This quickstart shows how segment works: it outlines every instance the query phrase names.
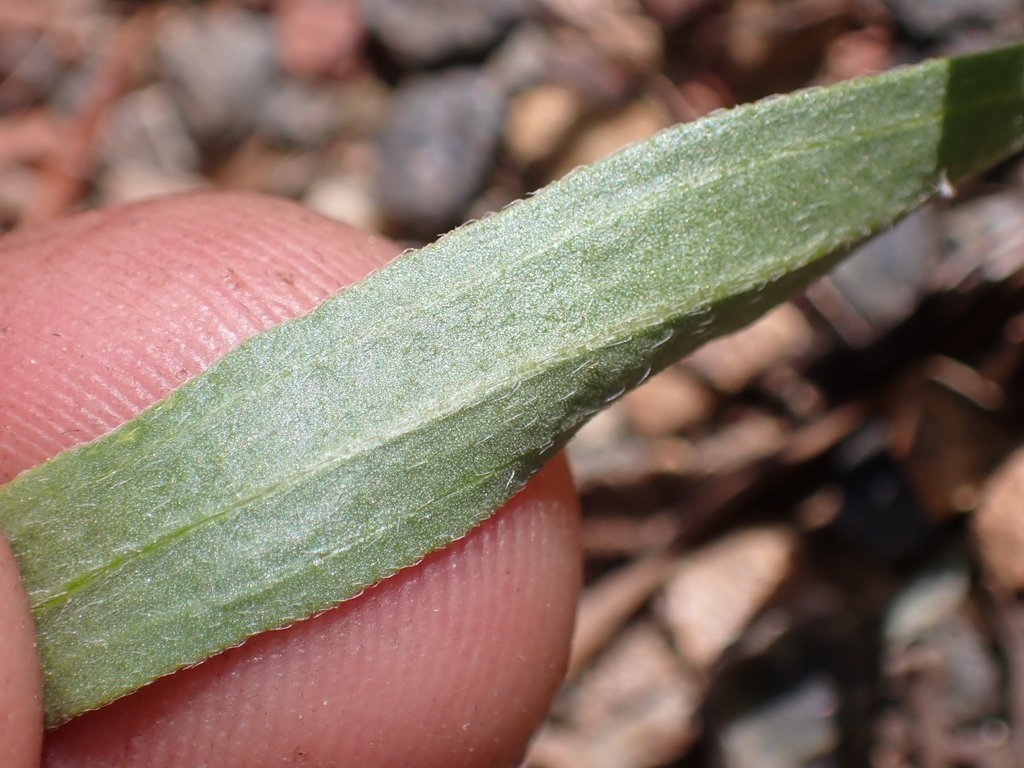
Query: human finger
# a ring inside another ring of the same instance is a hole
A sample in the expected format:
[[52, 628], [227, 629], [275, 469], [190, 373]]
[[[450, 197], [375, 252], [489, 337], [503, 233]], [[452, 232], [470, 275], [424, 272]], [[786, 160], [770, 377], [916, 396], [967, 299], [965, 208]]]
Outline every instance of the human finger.
[[[578, 577], [575, 501], [564, 465], [556, 465], [511, 507], [455, 546], [322, 616], [258, 638], [207, 663], [162, 680], [139, 693], [57, 730], [47, 740], [47, 765], [261, 765], [301, 757], [311, 764], [331, 765], [365, 754], [362, 765], [388, 765], [414, 749], [416, 764], [491, 764], [512, 763], [542, 713], [562, 671]], [[8, 477], [62, 449], [102, 434], [161, 398], [255, 332], [311, 309], [326, 297], [386, 262], [395, 246], [319, 218], [296, 206], [262, 197], [205, 194], [92, 214], [11, 237], [0, 248], [0, 305], [8, 331], [0, 362], [11, 374], [0, 385], [0, 404], [7, 403], [0, 441], [0, 477]]]

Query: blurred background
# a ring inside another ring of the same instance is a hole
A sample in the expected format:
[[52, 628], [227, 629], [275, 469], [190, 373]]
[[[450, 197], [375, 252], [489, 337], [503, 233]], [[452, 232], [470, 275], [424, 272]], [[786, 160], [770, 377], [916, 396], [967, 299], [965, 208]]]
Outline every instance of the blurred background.
[[[726, 768], [1020, 766], [1024, 756], [1024, 454], [1016, 453], [1024, 427], [1024, 164], [1015, 159], [879, 238], [810, 290], [738, 334], [713, 343], [633, 392], [586, 427], [569, 449], [585, 512], [586, 579], [568, 680], [525, 762], [535, 768], [678, 766]], [[1024, 35], [1024, 4], [1018, 0], [239, 0], [207, 3], [88, 0], [0, 0], [0, 232], [87, 209], [204, 187], [254, 190], [296, 199], [322, 214], [414, 245], [503, 206], [569, 171], [667, 126], [760, 97], [860, 76], [931, 56], [991, 47]]]

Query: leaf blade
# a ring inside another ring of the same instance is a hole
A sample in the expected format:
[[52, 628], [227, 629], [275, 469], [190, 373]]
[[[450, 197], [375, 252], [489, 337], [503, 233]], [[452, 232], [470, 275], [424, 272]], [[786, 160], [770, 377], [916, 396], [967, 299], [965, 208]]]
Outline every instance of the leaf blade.
[[929, 65], [831, 89], [767, 101], [674, 129], [577, 174], [485, 221], [461, 229], [332, 299], [312, 314], [255, 337], [164, 401], [113, 433], [27, 472], [0, 490], [0, 521], [15, 548], [36, 614], [51, 725], [259, 632], [320, 611], [460, 536], [508, 497], [589, 415], [710, 335], [736, 328], [825, 270], [841, 251], [967, 175], [1021, 147], [1024, 47]]

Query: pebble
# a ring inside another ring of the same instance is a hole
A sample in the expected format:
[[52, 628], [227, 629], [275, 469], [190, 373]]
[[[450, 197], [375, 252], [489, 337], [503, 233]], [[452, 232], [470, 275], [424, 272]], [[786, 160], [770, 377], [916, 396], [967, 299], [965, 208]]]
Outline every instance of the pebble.
[[897, 22], [913, 35], [926, 38], [940, 37], [956, 31], [958, 27], [967, 26], [971, 23], [993, 24], [1020, 8], [1019, 0], [885, 0]]
[[970, 578], [965, 565], [960, 559], [951, 559], [946, 562], [935, 565], [915, 578], [892, 600], [887, 611], [883, 631], [888, 652], [892, 654], [900, 653], [926, 638], [951, 615], [957, 611], [969, 598]]
[[304, 204], [323, 215], [366, 231], [379, 231], [382, 224], [378, 208], [372, 193], [371, 184], [368, 179], [352, 176], [333, 175], [316, 178], [303, 200]]
[[965, 558], [947, 555], [921, 572], [892, 600], [885, 617], [883, 628], [884, 650], [890, 674], [897, 673], [908, 661], [913, 667], [914, 659], [929, 659], [929, 664], [939, 666], [931, 669], [936, 695], [942, 696], [941, 709], [952, 721], [951, 726], [979, 721], [997, 714], [1000, 700], [1001, 674], [999, 666], [990, 649], [990, 643], [970, 618], [970, 578]]
[[621, 62], [615, 61], [595, 44], [594, 40], [579, 29], [557, 29], [552, 32], [553, 43], [549, 47], [549, 58], [546, 81], [562, 84], [578, 92], [593, 111], [605, 112], [614, 110], [634, 99], [638, 90], [637, 73]]
[[57, 41], [46, 35], [39, 35], [27, 31], [5, 30], [6, 34], [0, 35], [0, 115], [10, 114], [39, 102], [40, 95], [47, 92], [60, 78], [64, 65], [59, 54]]
[[339, 123], [343, 118], [344, 103], [339, 97], [339, 88], [319, 86], [306, 80], [288, 78], [283, 80], [264, 101], [258, 120], [258, 132], [273, 143], [290, 147], [307, 148], [320, 146], [337, 133]]
[[39, 183], [39, 174], [26, 165], [11, 163], [0, 163], [0, 234], [4, 233], [15, 226], [24, 216], [31, 202], [38, 195]]
[[786, 447], [790, 438], [790, 423], [768, 412], [752, 409], [735, 419], [693, 441], [694, 458], [686, 470], [697, 475], [711, 476], [735, 472], [754, 463], [776, 456]]
[[1015, 186], [997, 193], [983, 195], [960, 202], [948, 210], [944, 218], [946, 238], [950, 252], [941, 264], [937, 282], [944, 288], [955, 288], [975, 275], [989, 282], [1001, 282], [1024, 270], [1024, 200], [1019, 183]]
[[379, 137], [376, 187], [383, 213], [386, 217], [419, 236], [431, 237], [461, 222], [462, 213], [487, 181], [497, 149], [505, 114], [505, 92], [490, 76], [471, 69], [449, 69], [438, 74], [419, 77], [402, 86], [395, 95], [393, 110]]
[[599, 412], [583, 425], [568, 444], [567, 453], [577, 487], [581, 489], [606, 482], [610, 479], [621, 475], [624, 466], [629, 467], [631, 462], [642, 466], [633, 472], [632, 477], [641, 476], [644, 470], [643, 461], [638, 461], [640, 448], [630, 437], [628, 413], [621, 401]]
[[670, 28], [684, 23], [712, 4], [714, 0], [643, 0], [643, 5], [648, 12], [654, 18], [664, 26]]
[[198, 173], [200, 168], [200, 152], [174, 99], [165, 85], [157, 83], [128, 93], [117, 102], [106, 124], [102, 137], [102, 154], [107, 163], [124, 164], [175, 174]]
[[1024, 450], [1019, 450], [1010, 456], [989, 480], [983, 491], [983, 500], [980, 507], [971, 519], [972, 532], [985, 574], [990, 582], [1008, 592], [1024, 590], [1024, 518], [1021, 512], [1024, 501]]
[[497, 49], [490, 55], [484, 65], [487, 72], [499, 82], [510, 95], [548, 81], [551, 77], [552, 64], [555, 60], [555, 42], [549, 30], [537, 23], [527, 22], [518, 25], [513, 29]]
[[282, 67], [291, 74], [306, 77], [342, 78], [356, 71], [360, 66], [365, 31], [358, 0], [289, 0], [278, 5], [277, 28], [279, 51]]
[[931, 531], [931, 524], [908, 482], [902, 469], [889, 451], [889, 429], [882, 421], [870, 421], [839, 444], [830, 456], [831, 471], [842, 497], [835, 523], [839, 536], [878, 557], [896, 559], [908, 556], [924, 546]]
[[968, 619], [963, 613], [957, 613], [942, 625], [932, 644], [944, 660], [943, 692], [947, 711], [955, 724], [966, 725], [997, 717], [1000, 711], [1002, 687], [1004, 676], [1000, 663], [991, 651], [991, 640], [980, 632], [976, 624]]
[[840, 733], [837, 717], [840, 696], [833, 682], [824, 676], [811, 678], [726, 725], [718, 736], [720, 768], [788, 768], [837, 766], [830, 758], [839, 747]]
[[29, 111], [23, 111], [8, 115], [0, 115], [0, 166], [7, 166], [20, 163], [37, 164], [45, 161], [62, 150], [66, 141], [61, 118], [50, 110], [40, 108]]
[[277, 89], [279, 73], [273, 27], [267, 17], [238, 9], [225, 9], [218, 11], [181, 13], [165, 24], [158, 45], [160, 61], [168, 84], [189, 126], [198, 139], [223, 144], [234, 141], [256, 128], [267, 98]]
[[112, 205], [127, 204], [144, 200], [201, 189], [209, 186], [209, 179], [201, 175], [169, 170], [127, 162], [120, 162], [106, 168], [101, 172], [98, 182], [98, 188], [107, 204]]
[[924, 361], [917, 376], [908, 377], [904, 403], [899, 412], [900, 423], [901, 461], [918, 499], [933, 520], [941, 521], [973, 510], [978, 506], [980, 490], [995, 468], [1016, 445], [1017, 440], [1007, 425], [1005, 415], [1006, 393], [1000, 385], [988, 379], [979, 371], [953, 358], [937, 355]]
[[582, 110], [581, 97], [574, 91], [559, 84], [543, 84], [527, 90], [516, 96], [510, 101], [505, 132], [505, 139], [508, 152], [515, 161], [525, 166], [533, 165], [544, 160], [564, 141], [574, 124], [579, 120]]
[[660, 69], [663, 55], [663, 36], [661, 26], [651, 17], [626, 3], [615, 0], [590, 0], [586, 2], [559, 3], [560, 13], [568, 22], [588, 36], [590, 44], [609, 60], [620, 63], [627, 70], [643, 73]]
[[513, 24], [527, 16], [533, 4], [532, 0], [362, 0], [361, 4], [364, 21], [368, 29], [402, 62], [409, 65], [441, 62], [449, 58], [477, 54], [493, 46]]

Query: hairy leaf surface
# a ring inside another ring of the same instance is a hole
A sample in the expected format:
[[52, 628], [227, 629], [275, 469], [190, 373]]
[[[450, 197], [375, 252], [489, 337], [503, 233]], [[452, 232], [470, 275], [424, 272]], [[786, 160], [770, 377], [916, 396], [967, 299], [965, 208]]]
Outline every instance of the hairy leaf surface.
[[735, 329], [804, 286], [852, 246], [937, 194], [1018, 149], [1024, 136], [1024, 47], [933, 63], [864, 80], [761, 102], [674, 128], [578, 172], [490, 218], [461, 228], [327, 301], [313, 313], [256, 336], [168, 398], [114, 432], [32, 469], [0, 489], [0, 525], [12, 540], [35, 613], [46, 684], [47, 720], [51, 726], [265, 630], [327, 608], [465, 534], [517, 490], [592, 414], [711, 336]]

